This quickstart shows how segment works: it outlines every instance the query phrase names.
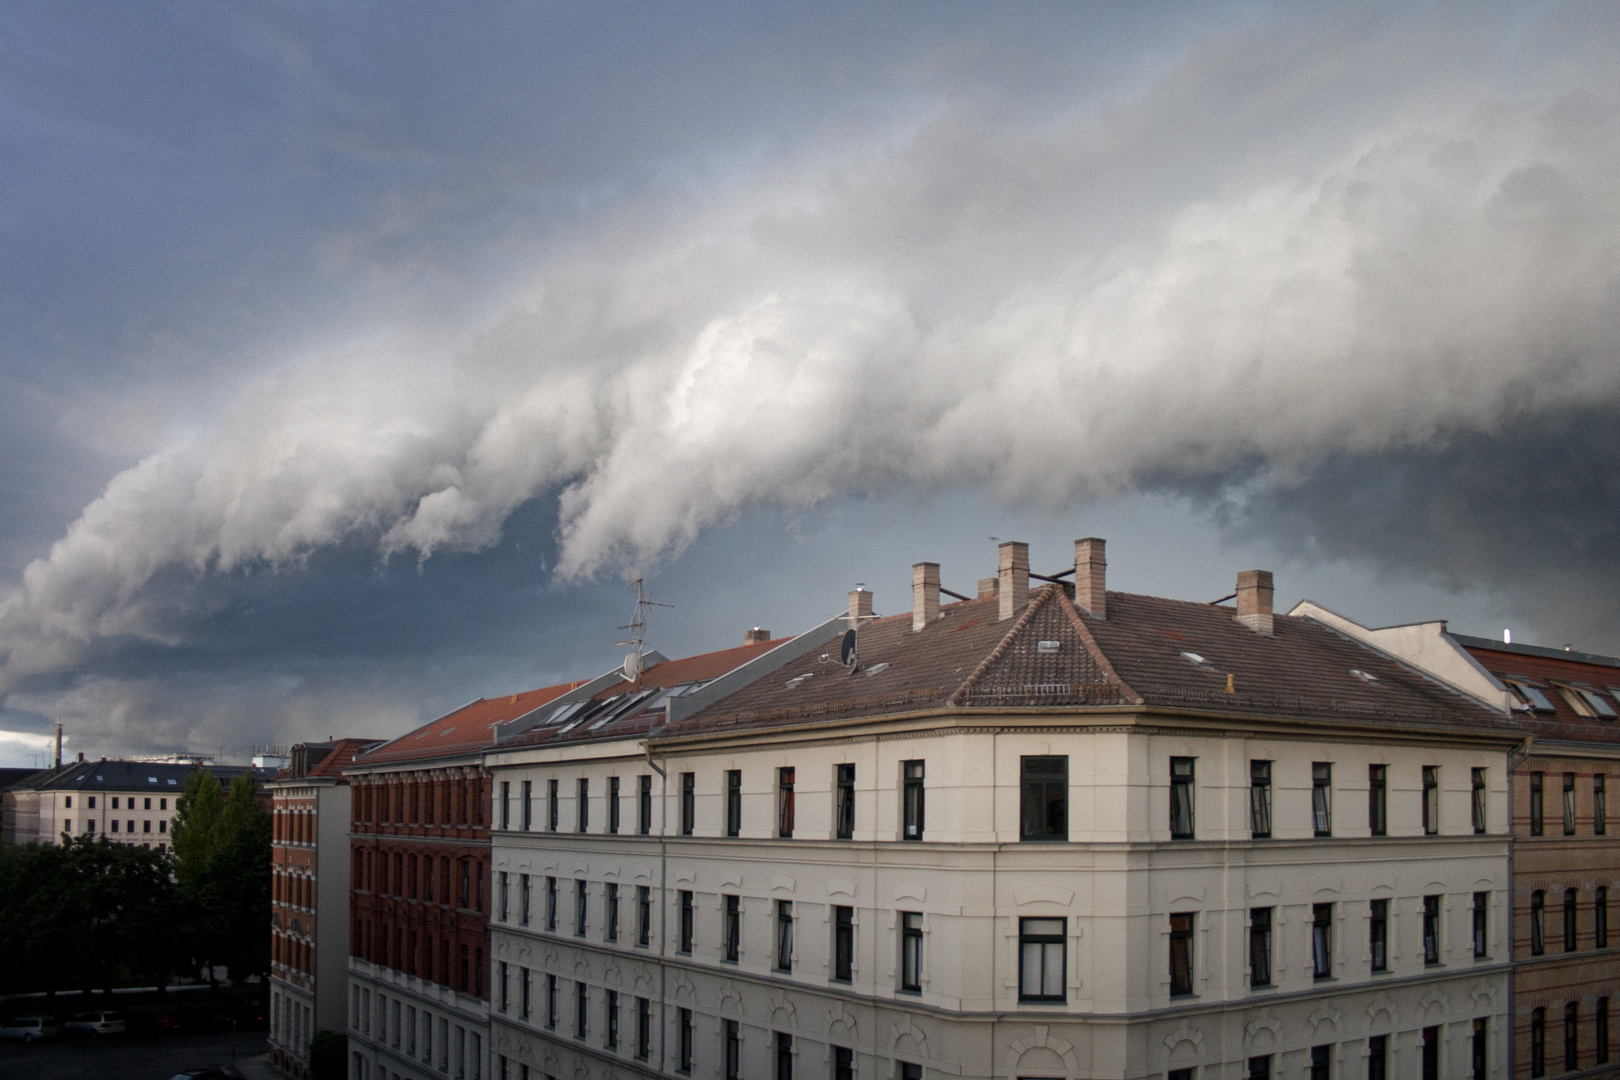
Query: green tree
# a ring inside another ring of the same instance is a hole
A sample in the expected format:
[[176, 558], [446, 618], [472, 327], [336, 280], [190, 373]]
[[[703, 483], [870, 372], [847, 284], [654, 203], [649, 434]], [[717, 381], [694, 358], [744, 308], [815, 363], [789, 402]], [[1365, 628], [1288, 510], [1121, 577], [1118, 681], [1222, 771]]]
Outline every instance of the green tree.
[[323, 1029], [315, 1034], [310, 1041], [308, 1052], [312, 1080], [343, 1080], [347, 1073], [347, 1038], [343, 1033]]
[[225, 966], [234, 982], [269, 971], [271, 816], [255, 799], [257, 786], [249, 773], [234, 778], [228, 796], [224, 795], [216, 778], [206, 769], [194, 769], [178, 802], [172, 834], [178, 883], [185, 903], [190, 958], [197, 967], [206, 967], [211, 980], [214, 966]]

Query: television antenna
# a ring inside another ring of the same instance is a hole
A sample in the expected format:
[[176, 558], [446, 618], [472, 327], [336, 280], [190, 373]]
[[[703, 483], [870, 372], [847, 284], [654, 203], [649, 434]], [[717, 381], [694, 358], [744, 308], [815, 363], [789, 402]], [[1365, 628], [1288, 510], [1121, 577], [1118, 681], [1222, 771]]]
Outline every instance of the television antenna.
[[631, 652], [627, 654], [620, 676], [631, 683], [637, 682], [644, 670], [643, 652], [646, 620], [645, 611], [651, 607], [673, 608], [674, 605], [652, 601], [646, 594], [642, 577], [637, 575], [632, 582], [637, 594], [635, 611], [631, 622], [617, 628], [631, 631], [630, 637], [616, 643], [631, 646]]

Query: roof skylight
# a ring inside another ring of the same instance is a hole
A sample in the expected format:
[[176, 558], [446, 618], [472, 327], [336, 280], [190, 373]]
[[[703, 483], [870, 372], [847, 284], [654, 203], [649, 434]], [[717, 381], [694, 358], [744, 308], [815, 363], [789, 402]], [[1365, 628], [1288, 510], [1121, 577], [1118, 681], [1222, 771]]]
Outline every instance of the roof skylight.
[[1537, 685], [1521, 678], [1503, 677], [1503, 681], [1520, 700], [1524, 708], [1540, 713], [1554, 713], [1557, 709]]
[[1365, 683], [1372, 684], [1380, 682], [1379, 678], [1375, 675], [1362, 669], [1352, 668], [1349, 673], [1357, 679]]
[[1060, 648], [1060, 642], [1057, 640], [1040, 640], [1037, 644], [1037, 654], [1056, 654]]
[[1182, 651], [1180, 654], [1181, 657], [1196, 666], [1203, 667], [1210, 667], [1210, 661], [1200, 654], [1189, 651]]

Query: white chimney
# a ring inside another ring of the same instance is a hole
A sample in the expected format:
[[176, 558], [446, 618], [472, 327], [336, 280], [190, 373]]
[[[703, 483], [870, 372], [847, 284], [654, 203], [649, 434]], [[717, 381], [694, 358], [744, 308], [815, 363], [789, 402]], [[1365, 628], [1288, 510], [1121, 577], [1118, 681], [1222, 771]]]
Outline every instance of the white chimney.
[[1237, 579], [1237, 599], [1238, 607], [1237, 620], [1258, 633], [1272, 636], [1274, 629], [1273, 602], [1273, 574], [1268, 570], [1248, 570], [1239, 572]]
[[752, 645], [767, 642], [771, 640], [771, 632], [767, 629], [763, 629], [757, 626], [745, 631], [744, 640], [744, 645]]
[[873, 593], [862, 586], [858, 587], [849, 593], [849, 616], [852, 629], [856, 628], [860, 619], [872, 616], [873, 612]]
[[1106, 573], [1105, 540], [1093, 537], [1075, 541], [1075, 604], [1098, 619], [1106, 619]]
[[1028, 556], [1028, 544], [1021, 542], [1009, 541], [998, 544], [999, 596], [999, 620], [1011, 619], [1027, 605], [1029, 585]]
[[938, 563], [920, 562], [913, 565], [913, 632], [919, 631], [940, 617], [940, 567]]

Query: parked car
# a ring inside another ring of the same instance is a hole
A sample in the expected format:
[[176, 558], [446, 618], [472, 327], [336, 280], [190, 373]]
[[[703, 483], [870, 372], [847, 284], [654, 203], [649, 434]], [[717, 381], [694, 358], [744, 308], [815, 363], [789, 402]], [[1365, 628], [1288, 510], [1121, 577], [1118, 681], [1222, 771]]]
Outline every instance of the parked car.
[[47, 1017], [29, 1016], [9, 1019], [0, 1025], [0, 1038], [19, 1039], [26, 1043], [53, 1037], [61, 1033], [62, 1029], [53, 1019]]
[[239, 1074], [222, 1067], [210, 1067], [178, 1073], [170, 1080], [238, 1080]]
[[123, 1034], [126, 1030], [125, 1021], [119, 1013], [108, 1011], [89, 1011], [76, 1014], [63, 1026], [65, 1031], [89, 1034], [97, 1037], [114, 1034]]

